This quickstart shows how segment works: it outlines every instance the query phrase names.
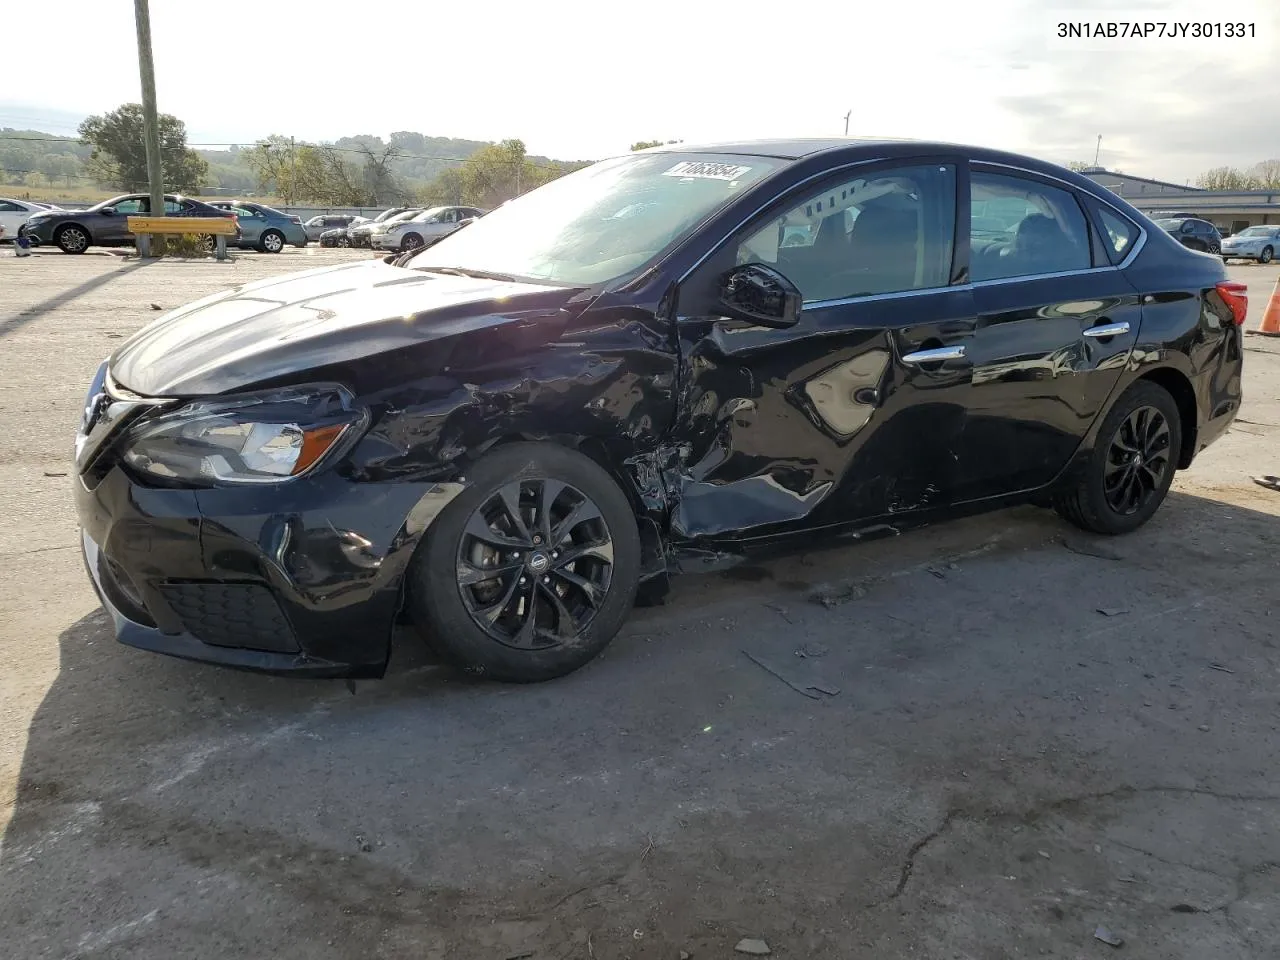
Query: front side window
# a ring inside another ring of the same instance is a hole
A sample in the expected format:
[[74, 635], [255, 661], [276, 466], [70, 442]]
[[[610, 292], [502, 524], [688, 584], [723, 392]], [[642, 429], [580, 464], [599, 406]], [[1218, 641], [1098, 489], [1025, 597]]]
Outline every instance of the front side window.
[[1072, 193], [1035, 181], [1010, 176], [973, 172], [971, 180], [971, 227], [970, 246], [971, 280], [978, 281], [1066, 272], [1087, 269], [1092, 266], [1089, 231], [1084, 214]]
[[955, 167], [942, 163], [877, 171], [838, 183], [813, 193], [742, 240], [737, 246], [736, 263], [762, 263], [775, 267], [798, 287], [806, 303], [947, 286], [950, 274], [956, 202]]
[[589, 285], [608, 282], [638, 270], [668, 251], [702, 220], [790, 161], [754, 156], [673, 153], [633, 154], [602, 161], [557, 179], [502, 205], [464, 230], [456, 231], [416, 256], [409, 265], [415, 269], [454, 267], [572, 285]]
[[1099, 206], [1098, 210], [1100, 219], [1105, 233], [1105, 241], [1117, 261], [1121, 260], [1127, 255], [1138, 235], [1138, 228], [1128, 220], [1105, 206]]
[[125, 215], [137, 215], [147, 213], [149, 208], [149, 204], [148, 200], [139, 198], [129, 198], [120, 201], [113, 206], [118, 214]]

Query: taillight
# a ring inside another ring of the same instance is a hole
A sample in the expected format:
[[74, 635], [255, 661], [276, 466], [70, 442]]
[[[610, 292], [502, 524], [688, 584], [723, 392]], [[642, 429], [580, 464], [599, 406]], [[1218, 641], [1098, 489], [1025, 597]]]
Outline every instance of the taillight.
[[1220, 281], [1215, 288], [1218, 293], [1231, 310], [1235, 325], [1240, 326], [1244, 325], [1248, 311], [1248, 303], [1247, 286], [1243, 283], [1232, 281]]

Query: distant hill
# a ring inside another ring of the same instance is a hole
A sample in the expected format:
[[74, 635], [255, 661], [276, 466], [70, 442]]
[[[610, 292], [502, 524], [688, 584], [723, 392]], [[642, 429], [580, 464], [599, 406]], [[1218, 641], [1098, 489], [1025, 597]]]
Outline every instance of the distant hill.
[[[12, 191], [65, 199], [87, 199], [116, 192], [110, 186], [100, 185], [88, 176], [84, 163], [91, 149], [71, 138], [39, 131], [0, 127], [0, 184]], [[403, 154], [390, 165], [395, 176], [411, 195], [421, 191], [443, 171], [488, 145], [485, 141], [429, 136], [414, 131], [396, 131], [387, 140], [371, 135], [354, 135], [333, 140], [334, 146], [355, 151], [366, 145], [379, 153], [390, 144]], [[247, 144], [219, 150], [196, 149], [209, 165], [209, 175], [198, 196], [252, 195], [257, 189], [256, 177], [242, 156]], [[562, 163], [543, 156], [529, 156], [527, 160], [539, 165]]]

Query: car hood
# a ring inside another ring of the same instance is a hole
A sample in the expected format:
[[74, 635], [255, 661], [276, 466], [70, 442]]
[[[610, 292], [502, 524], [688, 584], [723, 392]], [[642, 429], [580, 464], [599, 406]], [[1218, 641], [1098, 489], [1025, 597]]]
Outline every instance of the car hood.
[[332, 364], [356, 360], [399, 348], [466, 334], [557, 313], [579, 290], [568, 288], [429, 273], [392, 266], [378, 260], [318, 269], [255, 282], [196, 301], [169, 313], [126, 340], [107, 361], [111, 377], [119, 386], [147, 397], [193, 397], [225, 393]]

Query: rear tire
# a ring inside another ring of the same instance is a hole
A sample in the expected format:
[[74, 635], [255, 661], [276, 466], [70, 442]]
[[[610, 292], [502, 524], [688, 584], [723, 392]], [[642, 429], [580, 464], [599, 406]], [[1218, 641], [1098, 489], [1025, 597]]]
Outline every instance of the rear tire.
[[641, 548], [633, 509], [621, 489], [599, 465], [577, 452], [553, 444], [520, 442], [502, 446], [479, 461], [470, 475], [470, 485], [442, 511], [419, 546], [410, 569], [406, 594], [413, 621], [433, 646], [468, 670], [506, 682], [535, 682], [565, 675], [585, 665], [609, 644], [633, 607], [639, 579]]
[[267, 230], [262, 233], [259, 242], [259, 250], [262, 252], [276, 254], [281, 253], [285, 245], [285, 237], [279, 232], [275, 230]]
[[1265, 264], [1270, 263], [1274, 255], [1274, 249], [1270, 246], [1266, 246], [1261, 252], [1259, 258], [1259, 264]]
[[1163, 503], [1173, 479], [1181, 449], [1181, 424], [1179, 410], [1171, 395], [1157, 384], [1140, 380], [1125, 391], [1108, 413], [1098, 433], [1096, 444], [1075, 486], [1055, 496], [1055, 509], [1064, 520], [1089, 532], [1107, 535], [1127, 534], [1145, 524]]

